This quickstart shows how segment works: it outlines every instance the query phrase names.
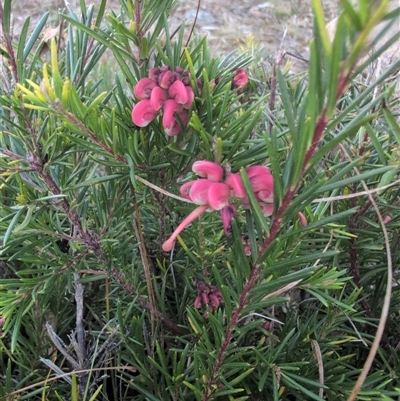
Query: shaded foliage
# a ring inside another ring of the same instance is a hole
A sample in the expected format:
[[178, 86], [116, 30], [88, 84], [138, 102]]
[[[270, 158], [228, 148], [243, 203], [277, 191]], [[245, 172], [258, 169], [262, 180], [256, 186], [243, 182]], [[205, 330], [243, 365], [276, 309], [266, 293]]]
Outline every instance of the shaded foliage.
[[[71, 9], [63, 18], [66, 42], [53, 40], [45, 52], [39, 38], [46, 23], [46, 15], [28, 38], [28, 24], [15, 44], [10, 33], [11, 0], [5, 0], [0, 7], [4, 38], [3, 73], [0, 83], [0, 240], [0, 307], [1, 319], [0, 398], [113, 400], [346, 400], [350, 395], [370, 353], [376, 356], [357, 399], [364, 400], [393, 400], [399, 397], [398, 317], [398, 270], [392, 271], [399, 257], [398, 188], [399, 128], [395, 111], [398, 101], [388, 80], [399, 67], [400, 60], [376, 79], [360, 76], [356, 62], [367, 49], [367, 35], [385, 16], [385, 1], [375, 9], [362, 0], [355, 10], [345, 1], [332, 44], [326, 32], [321, 4], [314, 0], [315, 38], [310, 45], [309, 73], [291, 77], [276, 65], [271, 71], [260, 70], [257, 50], [212, 57], [205, 38], [187, 37], [189, 26], [170, 33], [167, 19], [175, 1], [122, 1], [120, 14], [105, 14], [105, 0], [97, 11], [81, 2], [80, 16]], [[194, 207], [177, 196], [181, 184], [196, 178], [190, 169], [196, 160], [211, 160], [223, 166], [226, 174], [239, 172], [251, 209], [238, 205], [229, 236], [225, 235], [218, 211], [206, 213], [182, 232], [171, 253], [162, 252], [161, 245]], [[132, 88], [156, 66], [187, 69], [195, 96], [187, 124], [177, 118], [182, 132], [175, 136], [166, 136], [161, 115], [141, 129], [132, 123], [131, 112], [136, 102]], [[252, 165], [267, 165], [274, 178], [274, 214], [265, 218], [245, 168]], [[210, 287], [221, 301], [216, 307], [194, 300]], [[244, 87], [231, 82], [245, 67], [251, 81]], [[381, 342], [379, 332], [385, 326]]]

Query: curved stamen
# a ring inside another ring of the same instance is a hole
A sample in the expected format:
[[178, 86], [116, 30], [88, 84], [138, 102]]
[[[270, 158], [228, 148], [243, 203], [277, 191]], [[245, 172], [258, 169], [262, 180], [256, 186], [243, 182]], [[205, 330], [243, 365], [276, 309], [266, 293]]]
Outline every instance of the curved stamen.
[[202, 205], [192, 211], [180, 224], [175, 230], [168, 240], [163, 243], [162, 248], [165, 252], [167, 252], [171, 251], [174, 245], [176, 239], [179, 234], [190, 224], [197, 218], [202, 214], [205, 212], [208, 207], [208, 205]]

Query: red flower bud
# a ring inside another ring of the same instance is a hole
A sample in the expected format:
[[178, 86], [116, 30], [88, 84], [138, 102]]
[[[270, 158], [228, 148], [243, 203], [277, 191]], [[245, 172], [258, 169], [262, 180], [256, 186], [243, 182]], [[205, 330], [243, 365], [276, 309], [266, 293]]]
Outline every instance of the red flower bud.
[[154, 67], [149, 70], [149, 78], [157, 82], [158, 80], [158, 78], [161, 72], [160, 68], [156, 67]]
[[202, 298], [201, 296], [197, 296], [194, 302], [194, 307], [198, 309], [199, 308], [202, 306]]
[[221, 209], [220, 211], [221, 219], [223, 224], [224, 230], [225, 235], [230, 235], [231, 222], [236, 212], [236, 208], [234, 206], [228, 205]]
[[208, 296], [211, 306], [216, 307], [218, 307], [220, 304], [220, 302], [218, 298], [215, 294], [209, 294]]
[[307, 226], [308, 222], [307, 224], [307, 220], [306, 218], [302, 212], [298, 212], [298, 214], [300, 225], [304, 227]]
[[209, 295], [205, 292], [203, 292], [201, 293], [202, 303], [207, 304], [209, 304]]

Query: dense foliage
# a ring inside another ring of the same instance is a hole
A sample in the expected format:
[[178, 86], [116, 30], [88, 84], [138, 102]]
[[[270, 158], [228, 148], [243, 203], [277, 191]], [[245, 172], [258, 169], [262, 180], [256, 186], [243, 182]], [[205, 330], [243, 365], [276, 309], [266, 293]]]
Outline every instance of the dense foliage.
[[368, 35], [380, 21], [382, 32], [389, 30], [400, 10], [387, 14], [385, 0], [374, 7], [366, 0], [354, 8], [344, 0], [333, 43], [328, 37], [320, 1], [314, 0], [315, 36], [310, 45], [309, 71], [295, 76], [284, 68], [284, 54], [269, 57], [256, 47], [218, 57], [211, 55], [205, 38], [195, 36], [190, 25], [171, 30], [168, 18], [175, 0], [121, 1], [121, 12], [105, 15], [106, 0], [96, 10], [81, 0], [80, 13], [68, 9], [54, 38], [43, 37], [48, 14], [32, 29], [28, 18], [18, 38], [11, 36], [12, 0], [0, 1], [2, 75], [0, 81], [0, 328], [0, 399], [41, 400], [355, 400], [395, 400], [400, 398], [399, 313], [399, 263], [399, 187], [400, 129], [398, 123], [398, 95], [392, 78], [400, 66], [400, 59], [378, 75], [371, 72], [373, 64], [398, 35], [372, 53]]

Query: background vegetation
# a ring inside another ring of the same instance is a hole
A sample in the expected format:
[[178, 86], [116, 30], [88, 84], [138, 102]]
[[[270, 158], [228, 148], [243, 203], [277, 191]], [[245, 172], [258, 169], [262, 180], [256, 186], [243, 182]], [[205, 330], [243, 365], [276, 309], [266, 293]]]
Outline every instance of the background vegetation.
[[[387, 0], [375, 6], [362, 0], [355, 9], [345, 0], [333, 43], [329, 38], [320, 1], [313, 1], [315, 39], [311, 42], [308, 73], [293, 75], [283, 68], [282, 54], [278, 54], [270, 70], [263, 69], [263, 54], [255, 47], [218, 57], [210, 53], [206, 39], [193, 34], [189, 25], [172, 31], [167, 20], [175, 5], [174, 0], [120, 1], [120, 11], [105, 15], [106, 0], [95, 9], [80, 1], [80, 13], [68, 9], [58, 33], [49, 41], [42, 40], [48, 14], [30, 31], [28, 18], [18, 39], [11, 36], [11, 0], [0, 2], [0, 18], [3, 32], [0, 125], [0, 241], [0, 322], [0, 399], [99, 400], [355, 400], [399, 400], [399, 294], [398, 290], [399, 226], [398, 175], [400, 132], [397, 120], [398, 100], [394, 80], [400, 61], [373, 75], [369, 67], [378, 64], [383, 51], [400, 38], [398, 33], [370, 54], [369, 32], [381, 21], [382, 34], [390, 29], [399, 10], [386, 13]], [[183, 230], [172, 252], [162, 252], [162, 243], [195, 207], [178, 197], [180, 185], [197, 177], [190, 169], [198, 159], [219, 162], [227, 172], [240, 173], [252, 208], [237, 208], [229, 235], [225, 235], [219, 212], [211, 211]], [[187, 69], [195, 98], [189, 110], [189, 121], [177, 136], [167, 137], [160, 116], [141, 129], [132, 123], [131, 112], [137, 102], [132, 90], [155, 66]], [[254, 195], [245, 168], [252, 165], [267, 165], [274, 178], [274, 214], [265, 218]], [[221, 305], [193, 304], [205, 287], [221, 294]], [[231, 85], [238, 68], [245, 68], [250, 79], [244, 88]]]

